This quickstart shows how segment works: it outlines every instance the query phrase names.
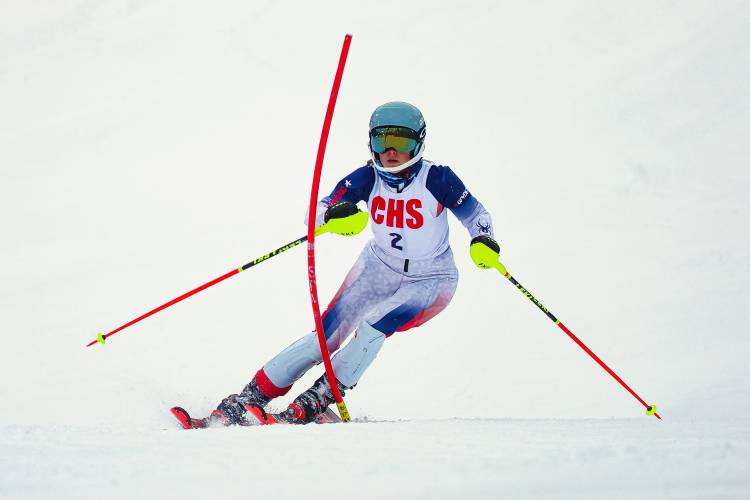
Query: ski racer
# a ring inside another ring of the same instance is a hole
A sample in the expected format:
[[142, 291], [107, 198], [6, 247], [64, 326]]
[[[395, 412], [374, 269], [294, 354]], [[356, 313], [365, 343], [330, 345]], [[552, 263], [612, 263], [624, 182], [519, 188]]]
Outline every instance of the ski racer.
[[[467, 229], [472, 239], [470, 245], [486, 245], [485, 257], [498, 259], [499, 247], [493, 238], [491, 216], [451, 169], [424, 159], [426, 125], [422, 113], [413, 105], [403, 102], [390, 102], [375, 108], [369, 123], [369, 144], [371, 160], [338, 182], [330, 195], [319, 201], [316, 215], [316, 227], [336, 218], [344, 219], [357, 209], [354, 205], [363, 201], [367, 204], [374, 238], [367, 243], [322, 316], [323, 327], [339, 389], [342, 394], [355, 386], [376, 357], [388, 336], [420, 326], [443, 310], [452, 299], [457, 285], [458, 275], [448, 237], [447, 209], [451, 211]], [[323, 360], [314, 330], [293, 343], [262, 366], [241, 392], [224, 398], [208, 419], [207, 424], [244, 425], [251, 423], [247, 409], [253, 406], [263, 409], [273, 399], [287, 394], [298, 379]], [[310, 388], [300, 394], [278, 417], [290, 423], [310, 423], [335, 400], [325, 372]], [[481, 257], [471, 255], [478, 267], [487, 268]], [[354, 336], [345, 346], [341, 347], [354, 330]]]

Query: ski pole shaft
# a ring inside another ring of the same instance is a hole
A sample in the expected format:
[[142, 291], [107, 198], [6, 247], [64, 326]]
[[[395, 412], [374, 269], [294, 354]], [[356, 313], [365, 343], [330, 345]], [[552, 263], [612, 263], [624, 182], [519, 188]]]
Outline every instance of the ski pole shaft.
[[308, 226], [308, 273], [311, 302], [316, 328], [317, 335], [327, 377], [336, 403], [343, 422], [350, 422], [350, 416], [338, 387], [337, 379], [333, 370], [323, 327], [318, 301], [315, 267], [315, 254], [314, 249], [315, 233], [314, 228], [318, 197], [319, 186], [327, 140], [339, 89], [352, 37], [348, 33], [344, 39], [336, 72], [327, 108], [318, 148], [311, 190]]
[[510, 274], [502, 263], [498, 261], [494, 267], [525, 295], [559, 327], [580, 347], [637, 400], [645, 407], [648, 415], [653, 415], [660, 419], [662, 418], [656, 411], [656, 406], [648, 404], [608, 366], [576, 336], [559, 320], [538, 300]]
[[[281, 247], [229, 272], [210, 281], [192, 290], [161, 305], [105, 334], [98, 334], [97, 338], [86, 345], [88, 347], [98, 343], [104, 344], [107, 338], [131, 326], [136, 323], [165, 309], [181, 301], [206, 289], [258, 264], [290, 249], [306, 241], [308, 237], [304, 236]], [[327, 228], [325, 224], [316, 229], [315, 234], [321, 234], [327, 232]]]

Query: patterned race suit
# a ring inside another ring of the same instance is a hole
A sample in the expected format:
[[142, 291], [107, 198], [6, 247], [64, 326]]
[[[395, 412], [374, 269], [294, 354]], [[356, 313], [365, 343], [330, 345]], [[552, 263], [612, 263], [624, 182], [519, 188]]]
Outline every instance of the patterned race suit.
[[[411, 182], [395, 190], [385, 184], [369, 164], [359, 168], [338, 183], [331, 194], [319, 201], [315, 225], [322, 225], [324, 212], [329, 206], [342, 201], [367, 202], [374, 238], [368, 242], [323, 315], [323, 326], [329, 350], [337, 353], [331, 358], [337, 380], [346, 387], [353, 387], [377, 355], [386, 337], [421, 325], [442, 311], [450, 301], [456, 289], [458, 275], [448, 240], [447, 207], [459, 219], [473, 237], [483, 234], [494, 236], [490, 215], [470, 193], [449, 167], [436, 165], [424, 159], [408, 168], [419, 170]], [[283, 396], [308, 369], [322, 361], [316, 334], [312, 332], [295, 342], [264, 365], [256, 375], [257, 386], [269, 397]], [[356, 335], [347, 345], [338, 350], [354, 329]]]

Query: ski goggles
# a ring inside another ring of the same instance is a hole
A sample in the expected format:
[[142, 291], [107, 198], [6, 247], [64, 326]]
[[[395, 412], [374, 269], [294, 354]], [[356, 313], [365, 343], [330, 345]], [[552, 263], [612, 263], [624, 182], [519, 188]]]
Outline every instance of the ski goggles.
[[373, 152], [380, 154], [389, 149], [393, 149], [400, 153], [407, 153], [415, 150], [417, 146], [418, 134], [414, 130], [404, 127], [379, 127], [370, 131], [370, 145]]

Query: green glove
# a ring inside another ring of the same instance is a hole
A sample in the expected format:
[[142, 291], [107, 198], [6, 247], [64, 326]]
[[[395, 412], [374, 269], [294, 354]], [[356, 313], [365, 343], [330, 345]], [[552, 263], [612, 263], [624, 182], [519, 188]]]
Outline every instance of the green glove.
[[359, 210], [355, 203], [348, 202], [340, 202], [333, 205], [327, 209], [324, 215], [325, 224], [320, 227], [325, 227], [326, 231], [345, 236], [352, 236], [358, 234], [366, 227], [368, 219], [368, 214]]
[[487, 235], [481, 235], [472, 239], [470, 245], [470, 254], [472, 259], [477, 266], [482, 269], [497, 268], [499, 264], [499, 256], [500, 248], [497, 242], [491, 237]]

